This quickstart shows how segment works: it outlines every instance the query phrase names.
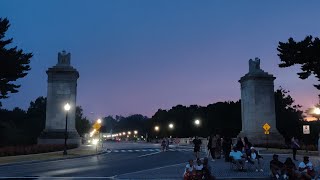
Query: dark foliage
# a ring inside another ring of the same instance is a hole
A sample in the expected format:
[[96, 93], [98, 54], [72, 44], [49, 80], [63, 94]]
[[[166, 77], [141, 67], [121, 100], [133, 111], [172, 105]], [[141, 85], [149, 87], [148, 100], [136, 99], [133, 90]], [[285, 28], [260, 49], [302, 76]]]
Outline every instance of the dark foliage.
[[[277, 49], [279, 53], [278, 56], [279, 56], [282, 63], [278, 66], [282, 68], [293, 66], [296, 65], [300, 65], [301, 67], [302, 72], [297, 73], [299, 76], [299, 78], [304, 79], [308, 78], [311, 74], [315, 75], [319, 82], [320, 80], [320, 39], [316, 37], [314, 40], [312, 36], [307, 36], [303, 41], [297, 42], [291, 38], [288, 39], [288, 42], [279, 42], [278, 48]], [[316, 84], [318, 85], [314, 85], [319, 91], [320, 89], [320, 84]]]
[[12, 44], [13, 38], [8, 39], [4, 39], [6, 32], [10, 26], [8, 19], [4, 19], [0, 18], [0, 99], [8, 98], [8, 93], [17, 93], [20, 85], [16, 83], [14, 83], [17, 79], [25, 77], [30, 69], [29, 63], [31, 58], [33, 55], [30, 53], [24, 53], [23, 50], [19, 49], [16, 47], [9, 48], [8, 45]]

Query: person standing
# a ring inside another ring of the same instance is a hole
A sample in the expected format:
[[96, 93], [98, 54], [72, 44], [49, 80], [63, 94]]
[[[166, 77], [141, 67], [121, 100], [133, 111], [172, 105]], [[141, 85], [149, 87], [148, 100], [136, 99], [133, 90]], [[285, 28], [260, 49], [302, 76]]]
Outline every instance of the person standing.
[[216, 151], [217, 139], [216, 135], [211, 135], [212, 138], [210, 148], [210, 152], [212, 157], [212, 161], [215, 161], [215, 155]]
[[225, 159], [225, 162], [229, 162], [229, 155], [231, 151], [231, 148], [232, 142], [231, 138], [227, 137], [225, 137], [224, 139], [223, 137], [222, 147]]
[[217, 155], [218, 153], [217, 159], [220, 159], [221, 157], [222, 143], [220, 135], [217, 134], [216, 137], [216, 149]]
[[196, 157], [196, 159], [199, 159], [200, 148], [202, 143], [203, 142], [199, 139], [198, 138], [196, 135], [194, 141], [193, 139], [194, 149], [194, 153]]
[[296, 157], [297, 149], [301, 148], [300, 147], [300, 145], [298, 143], [297, 139], [294, 138], [296, 137], [292, 137], [291, 142], [291, 147], [293, 151], [293, 160], [297, 161]]

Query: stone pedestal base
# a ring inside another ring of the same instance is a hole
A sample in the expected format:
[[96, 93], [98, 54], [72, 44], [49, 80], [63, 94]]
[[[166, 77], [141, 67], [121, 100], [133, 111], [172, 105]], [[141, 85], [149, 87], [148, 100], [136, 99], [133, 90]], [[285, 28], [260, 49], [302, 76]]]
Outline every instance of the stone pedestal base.
[[[64, 144], [65, 139], [65, 135], [64, 130], [44, 130], [38, 139], [38, 144]], [[69, 131], [68, 133], [67, 144], [75, 144], [79, 146], [80, 146], [81, 142], [81, 138], [76, 131]]]
[[261, 145], [265, 145], [268, 143], [268, 147], [277, 146], [285, 145], [285, 140], [283, 136], [278, 132], [270, 132], [270, 134], [266, 135], [263, 130], [260, 132], [245, 132], [241, 131], [238, 136], [239, 137], [247, 137], [249, 141], [250, 142], [254, 145], [252, 146]]

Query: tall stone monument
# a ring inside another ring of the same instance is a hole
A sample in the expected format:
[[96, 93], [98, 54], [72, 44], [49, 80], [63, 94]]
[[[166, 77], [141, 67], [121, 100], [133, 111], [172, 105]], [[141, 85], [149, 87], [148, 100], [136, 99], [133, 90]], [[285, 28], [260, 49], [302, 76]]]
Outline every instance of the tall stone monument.
[[80, 144], [80, 138], [75, 128], [75, 117], [76, 105], [77, 83], [77, 79], [79, 78], [79, 74], [77, 70], [70, 65], [71, 54], [64, 51], [58, 53], [58, 61], [57, 65], [50, 68], [46, 71], [48, 78], [47, 96], [46, 115], [46, 121], [44, 130], [38, 139], [38, 144], [64, 144], [65, 133], [66, 117], [66, 112], [64, 109], [64, 105], [68, 102], [72, 108], [68, 111], [68, 115], [67, 132], [68, 136], [67, 144]]
[[[249, 72], [238, 81], [241, 83], [241, 100], [242, 122], [242, 130], [238, 136], [244, 137], [244, 136], [248, 137], [251, 142], [255, 144], [263, 144], [267, 143], [278, 144], [284, 144], [284, 139], [281, 135], [276, 128], [275, 104], [274, 95], [274, 81], [276, 78], [272, 75], [265, 72], [260, 68], [260, 59], [255, 57], [255, 60], [249, 59]], [[263, 127], [267, 123], [270, 127], [269, 134], [265, 134]]]

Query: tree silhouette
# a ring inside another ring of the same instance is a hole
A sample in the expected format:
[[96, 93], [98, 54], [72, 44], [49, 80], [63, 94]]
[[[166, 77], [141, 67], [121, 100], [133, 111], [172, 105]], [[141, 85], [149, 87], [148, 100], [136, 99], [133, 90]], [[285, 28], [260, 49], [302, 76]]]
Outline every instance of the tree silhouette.
[[[277, 49], [279, 53], [278, 56], [279, 56], [282, 63], [279, 64], [279, 67], [282, 68], [289, 67], [295, 65], [301, 65], [301, 68], [302, 72], [297, 73], [301, 79], [305, 79], [308, 78], [312, 73], [320, 82], [320, 39], [316, 37], [314, 40], [312, 36], [307, 36], [303, 41], [297, 42], [291, 38], [287, 39], [289, 41], [284, 43], [280, 41]], [[316, 84], [318, 85], [314, 85], [319, 91], [320, 89], [320, 84]]]
[[6, 47], [11, 44], [13, 39], [12, 38], [8, 39], [4, 39], [6, 32], [10, 26], [8, 19], [4, 19], [0, 18], [0, 99], [8, 98], [8, 93], [17, 93], [18, 89], [21, 85], [14, 83], [17, 79], [25, 77], [30, 69], [29, 62], [30, 64], [30, 59], [33, 55], [30, 53], [24, 53], [22, 49], [17, 49], [17, 47], [10, 48]]

